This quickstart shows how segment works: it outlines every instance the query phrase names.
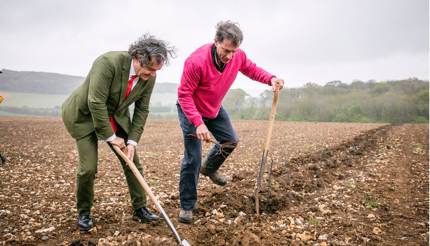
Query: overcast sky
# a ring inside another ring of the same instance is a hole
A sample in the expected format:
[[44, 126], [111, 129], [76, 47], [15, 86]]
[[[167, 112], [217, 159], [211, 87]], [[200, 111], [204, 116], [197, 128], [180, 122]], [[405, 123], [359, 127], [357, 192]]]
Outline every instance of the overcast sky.
[[[85, 76], [95, 58], [106, 51], [128, 49], [129, 44], [147, 31], [177, 48], [177, 59], [158, 73], [158, 82], [179, 82], [184, 61], [191, 52], [203, 44], [213, 41], [216, 22], [228, 19], [239, 23], [244, 35], [244, 41], [241, 47], [256, 64], [277, 76], [285, 79], [287, 87], [297, 87], [309, 82], [324, 84], [329, 81], [338, 80], [349, 83], [355, 80], [388, 80], [415, 77], [427, 80], [429, 75], [429, 8], [427, 0], [280, 0], [262, 0], [172, 1], [76, 0], [70, 1], [48, 0], [2, 0], [0, 11], [0, 68], [24, 71], [43, 71]], [[255, 91], [267, 88], [239, 75], [234, 86]]]

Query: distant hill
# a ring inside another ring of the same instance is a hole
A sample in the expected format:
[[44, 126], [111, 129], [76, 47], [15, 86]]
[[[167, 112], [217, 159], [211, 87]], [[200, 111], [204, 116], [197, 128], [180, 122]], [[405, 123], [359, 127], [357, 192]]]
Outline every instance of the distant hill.
[[0, 75], [0, 90], [6, 91], [27, 93], [50, 94], [68, 94], [81, 83], [84, 79], [84, 77], [67, 75], [55, 73], [40, 72], [26, 71], [15, 71], [11, 70], [3, 69]]
[[[16, 71], [5, 69], [4, 68], [0, 74], [0, 91], [4, 91], [26, 93], [66, 95], [69, 94], [82, 83], [85, 78], [80, 76], [75, 76], [56, 73], [39, 72], [29, 71]], [[153, 93], [176, 93], [178, 84], [174, 83], [161, 83], [157, 82]]]

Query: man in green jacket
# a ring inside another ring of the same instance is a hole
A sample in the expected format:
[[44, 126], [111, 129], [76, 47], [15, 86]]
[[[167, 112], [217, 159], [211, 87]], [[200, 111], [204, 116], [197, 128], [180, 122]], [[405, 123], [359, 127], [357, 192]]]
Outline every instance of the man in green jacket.
[[[143, 174], [141, 165], [135, 151], [136, 146], [141, 137], [149, 110], [149, 103], [156, 77], [156, 72], [162, 68], [174, 54], [174, 50], [163, 41], [157, 39], [153, 36], [147, 34], [131, 45], [128, 51], [115, 51], [106, 53], [98, 57], [93, 64], [91, 69], [83, 84], [72, 93], [62, 106], [62, 117], [67, 130], [76, 141], [79, 155], [79, 166], [77, 172], [77, 195], [78, 225], [81, 231], [87, 231], [92, 228], [93, 222], [90, 215], [94, 193], [94, 181], [97, 170], [98, 148], [98, 140], [106, 141], [110, 147], [116, 144], [135, 164], [139, 171]], [[151, 213], [146, 207], [146, 197], [144, 191], [130, 169], [126, 165], [124, 161], [117, 155], [122, 165], [128, 185], [132, 204], [134, 210], [133, 219], [143, 223], [158, 220], [157, 216]], [[129, 107], [132, 103], [136, 103], [132, 119], [130, 118]]]

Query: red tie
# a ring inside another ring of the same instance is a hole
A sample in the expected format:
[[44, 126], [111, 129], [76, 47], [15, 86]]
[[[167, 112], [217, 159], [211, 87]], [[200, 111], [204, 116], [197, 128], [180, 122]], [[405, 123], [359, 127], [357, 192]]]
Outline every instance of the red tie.
[[129, 81], [128, 82], [127, 91], [126, 89], [125, 100], [128, 97], [132, 89], [133, 82], [135, 79], [135, 78], [139, 77], [136, 75], [132, 75]]
[[[128, 82], [127, 89], [125, 95], [125, 100], [130, 94], [132, 89], [133, 83], [133, 82], [138, 76], [136, 75], [132, 75]], [[117, 124], [113, 116], [110, 116], [109, 119], [109, 121], [111, 125], [113, 131], [115, 132], [119, 129], [118, 128]]]

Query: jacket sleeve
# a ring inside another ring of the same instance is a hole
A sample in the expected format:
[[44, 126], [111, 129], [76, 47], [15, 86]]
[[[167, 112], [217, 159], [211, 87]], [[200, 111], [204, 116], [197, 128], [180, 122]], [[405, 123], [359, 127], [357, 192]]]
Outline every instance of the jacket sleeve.
[[240, 53], [242, 60], [242, 64], [239, 70], [242, 73], [246, 76], [253, 80], [266, 84], [271, 85], [271, 78], [276, 77], [263, 69], [259, 67], [246, 56], [245, 52], [241, 51]]
[[185, 115], [192, 124], [196, 127], [202, 124], [203, 120], [201, 115], [198, 111], [194, 102], [193, 97], [194, 93], [198, 86], [201, 78], [201, 73], [199, 68], [192, 62], [187, 60], [184, 65], [183, 73], [181, 79], [181, 81], [178, 90], [178, 101]]
[[114, 76], [114, 70], [113, 65], [108, 62], [105, 57], [100, 57], [94, 62], [89, 74], [90, 78], [88, 96], [88, 107], [91, 114], [95, 130], [97, 135], [100, 140], [105, 140], [114, 134], [109, 122], [108, 110], [106, 105], [109, 94], [110, 89]]
[[142, 135], [148, 114], [149, 114], [149, 107], [150, 99], [155, 83], [155, 77], [149, 85], [145, 89], [143, 93], [143, 96], [135, 102], [135, 107], [133, 116], [132, 123], [129, 134], [128, 135], [128, 140], [132, 140], [138, 143]]

